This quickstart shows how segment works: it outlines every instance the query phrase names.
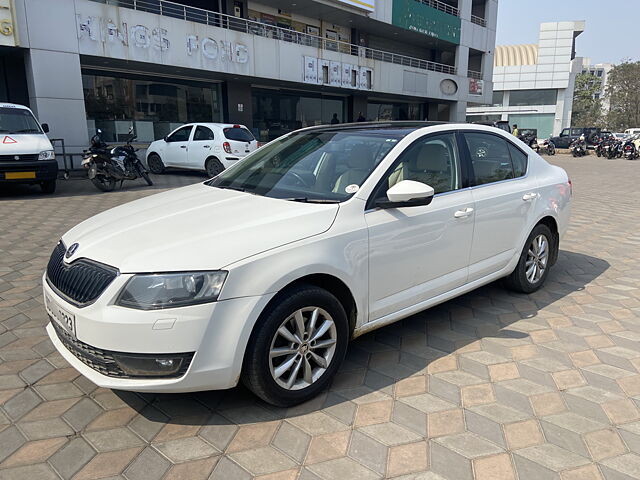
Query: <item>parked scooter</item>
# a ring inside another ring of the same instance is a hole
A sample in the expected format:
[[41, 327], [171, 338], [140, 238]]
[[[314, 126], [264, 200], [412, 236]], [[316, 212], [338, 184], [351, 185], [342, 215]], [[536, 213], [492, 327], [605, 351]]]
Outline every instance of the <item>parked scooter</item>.
[[132, 180], [142, 177], [149, 186], [153, 185], [147, 170], [138, 157], [134, 148], [130, 143], [136, 139], [132, 126], [129, 131], [129, 138], [124, 146], [117, 146], [109, 150], [108, 146], [101, 138], [100, 128], [91, 140], [91, 145], [82, 162], [82, 166], [88, 169], [88, 177], [97, 188], [105, 192], [112, 191], [118, 181], [122, 184], [124, 180]]
[[585, 140], [583, 135], [573, 141], [570, 145], [569, 149], [574, 157], [581, 157], [587, 155], [586, 144]]
[[554, 143], [551, 139], [551, 136], [547, 139], [543, 140], [538, 139], [535, 148], [536, 152], [540, 154], [544, 154], [552, 156], [556, 154], [556, 148]]
[[626, 140], [623, 145], [622, 148], [624, 158], [628, 160], [633, 160], [639, 157], [640, 155], [632, 137]]

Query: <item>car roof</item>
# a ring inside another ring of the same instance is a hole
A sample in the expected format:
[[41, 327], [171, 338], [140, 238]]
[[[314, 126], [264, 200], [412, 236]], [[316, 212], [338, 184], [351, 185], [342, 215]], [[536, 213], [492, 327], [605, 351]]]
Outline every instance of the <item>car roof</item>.
[[232, 128], [237, 126], [243, 128], [247, 128], [246, 126], [241, 124], [235, 123], [225, 123], [205, 122], [191, 122], [193, 123], [188, 123], [181, 126], [202, 126], [222, 128]]
[[12, 103], [4, 102], [5, 103], [0, 103], [0, 108], [14, 108], [27, 110], [31, 111], [30, 110], [27, 106]]

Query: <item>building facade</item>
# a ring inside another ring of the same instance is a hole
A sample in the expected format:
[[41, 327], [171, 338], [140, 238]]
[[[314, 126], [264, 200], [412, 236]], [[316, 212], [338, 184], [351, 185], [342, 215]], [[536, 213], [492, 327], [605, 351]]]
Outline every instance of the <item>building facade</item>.
[[469, 105], [467, 112], [467, 121], [489, 121], [506, 120], [511, 125], [517, 124], [519, 128], [537, 128], [539, 139], [559, 134], [562, 129], [570, 126], [576, 75], [582, 71], [584, 61], [576, 56], [576, 38], [585, 30], [585, 22], [581, 21], [568, 22], [542, 23], [540, 28], [538, 44], [497, 46], [494, 59], [493, 86], [493, 96], [489, 103], [474, 102]]
[[609, 72], [614, 68], [614, 64], [606, 63], [592, 64], [590, 58], [583, 58], [583, 64], [582, 73], [592, 75], [594, 84], [598, 86], [598, 91], [594, 94], [594, 98], [602, 101], [602, 107], [603, 113], [607, 113], [610, 108], [610, 102], [606, 95], [606, 91], [608, 83]]
[[264, 142], [299, 127], [340, 121], [401, 119], [414, 120], [464, 120], [468, 101], [490, 101], [497, 8], [497, 0], [299, 0], [287, 3], [281, 0], [181, 0], [180, 4], [163, 0], [3, 0], [12, 34], [0, 37], [0, 67], [12, 75], [0, 76], [0, 100], [30, 105], [41, 122], [50, 124], [52, 138], [63, 138], [69, 150], [84, 148], [97, 127], [108, 142], [122, 141], [132, 123], [141, 143], [161, 138], [182, 123], [195, 121], [245, 123]]

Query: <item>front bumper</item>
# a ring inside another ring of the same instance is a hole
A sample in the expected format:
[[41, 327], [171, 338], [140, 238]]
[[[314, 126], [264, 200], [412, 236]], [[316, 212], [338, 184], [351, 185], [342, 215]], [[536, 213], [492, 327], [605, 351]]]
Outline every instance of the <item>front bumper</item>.
[[[58, 171], [58, 164], [56, 160], [47, 160], [45, 161], [0, 161], [0, 182], [23, 183], [38, 183], [44, 181], [48, 181], [57, 179]], [[11, 174], [22, 173], [31, 173], [35, 173], [34, 178], [7, 178], [7, 173]]]
[[115, 306], [113, 302], [122, 285], [127, 281], [129, 275], [120, 275], [94, 303], [82, 308], [75, 307], [56, 294], [43, 278], [43, 292], [75, 317], [77, 340], [90, 347], [104, 351], [138, 354], [169, 354], [187, 352], [195, 352], [185, 373], [176, 378], [125, 378], [113, 376], [109, 371], [99, 371], [91, 367], [81, 355], [76, 356], [71, 349], [67, 348], [51, 323], [47, 327], [47, 332], [55, 347], [68, 362], [83, 375], [99, 386], [106, 388], [145, 392], [181, 392], [233, 388], [239, 380], [245, 347], [255, 322], [272, 295], [231, 299], [207, 304], [153, 311], [143, 311]]

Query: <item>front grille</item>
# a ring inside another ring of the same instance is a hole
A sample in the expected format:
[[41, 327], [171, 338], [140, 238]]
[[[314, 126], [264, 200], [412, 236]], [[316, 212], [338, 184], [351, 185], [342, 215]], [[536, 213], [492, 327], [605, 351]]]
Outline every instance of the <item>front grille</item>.
[[52, 253], [47, 268], [47, 280], [50, 285], [72, 303], [80, 307], [88, 305], [98, 298], [119, 273], [115, 268], [86, 259], [79, 259], [68, 265], [63, 262], [66, 249], [63, 243], [59, 242]]
[[[125, 373], [115, 361], [113, 355], [116, 354], [128, 355], [125, 353], [99, 349], [80, 341], [72, 336], [52, 319], [51, 321], [58, 338], [65, 347], [69, 351], [84, 364], [106, 376], [118, 378], [139, 378], [144, 376], [135, 376]], [[173, 374], [165, 376], [154, 376], [150, 378], [158, 378], [179, 377], [184, 375], [188, 369], [195, 353], [190, 353], [178, 354], [183, 360], [180, 370]], [[146, 355], [136, 354], [136, 356], [148, 356]], [[156, 357], [149, 353], [148, 357]]]
[[39, 155], [40, 154], [18, 154], [14, 155], [0, 155], [0, 161], [38, 161]]

